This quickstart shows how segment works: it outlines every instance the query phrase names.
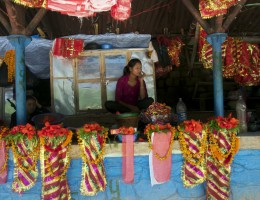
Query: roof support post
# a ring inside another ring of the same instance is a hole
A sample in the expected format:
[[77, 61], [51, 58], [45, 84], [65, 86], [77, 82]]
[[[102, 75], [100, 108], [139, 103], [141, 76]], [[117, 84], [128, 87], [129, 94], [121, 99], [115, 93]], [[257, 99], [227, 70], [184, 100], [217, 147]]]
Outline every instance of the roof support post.
[[224, 33], [215, 33], [207, 36], [207, 41], [212, 45], [213, 55], [213, 77], [214, 97], [214, 113], [216, 117], [219, 116], [224, 116], [224, 106], [223, 89], [223, 85], [222, 66], [222, 51], [221, 46], [222, 44], [225, 40], [228, 34]]
[[9, 35], [8, 38], [10, 42], [15, 48], [15, 68], [16, 66], [15, 74], [15, 89], [16, 109], [16, 115], [17, 125], [26, 124], [27, 119], [26, 114], [26, 80], [25, 59], [25, 47], [28, 46], [31, 41], [31, 38], [23, 35]]

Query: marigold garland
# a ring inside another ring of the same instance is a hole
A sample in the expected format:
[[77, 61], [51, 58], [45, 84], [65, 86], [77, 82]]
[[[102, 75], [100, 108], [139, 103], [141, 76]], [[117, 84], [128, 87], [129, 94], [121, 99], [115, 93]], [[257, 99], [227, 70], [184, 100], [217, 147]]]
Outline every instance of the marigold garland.
[[171, 156], [172, 147], [174, 142], [174, 138], [176, 133], [176, 129], [173, 127], [168, 123], [166, 125], [154, 124], [148, 124], [145, 129], [144, 132], [147, 136], [149, 147], [152, 151], [153, 149], [151, 141], [151, 134], [154, 132], [162, 133], [166, 133], [170, 131], [172, 135], [171, 136], [171, 140], [169, 148], [167, 152], [163, 157], [159, 156], [159, 154], [155, 152], [155, 157], [160, 160], [165, 160], [167, 159], [170, 154]]
[[239, 138], [236, 137], [236, 133], [238, 132], [239, 128], [239, 124], [238, 120], [229, 115], [229, 116], [225, 118], [220, 116], [208, 122], [209, 144], [207, 154], [207, 182], [206, 186], [207, 190], [207, 195], [209, 199], [222, 199], [224, 200], [229, 199], [230, 191], [230, 182], [231, 164], [234, 158], [235, 153], [238, 151], [239, 145]]
[[[237, 152], [239, 148], [239, 138], [237, 138], [237, 133], [239, 129], [239, 122], [237, 119], [233, 118], [231, 114], [226, 118], [220, 116], [218, 117], [214, 120], [212, 120], [208, 123], [209, 135], [210, 144], [209, 144], [212, 155], [214, 159], [218, 161], [219, 165], [229, 165], [233, 162], [234, 156]], [[218, 137], [218, 132], [224, 133], [225, 137], [230, 140], [230, 148], [228, 149], [221, 147], [220, 146], [221, 141]], [[216, 140], [219, 139], [220, 141]]]
[[[3, 137], [8, 134], [9, 130], [7, 127], [1, 126], [0, 127], [0, 144], [1, 142]], [[8, 163], [8, 157], [9, 159], [8, 153], [5, 154], [4, 156], [6, 157], [4, 159], [5, 161], [3, 165], [0, 169], [0, 174], [4, 172], [6, 170]], [[10, 147], [6, 146], [6, 151], [7, 153], [8, 152], [9, 148]], [[4, 148], [2, 147], [0, 147], [0, 148]]]
[[30, 189], [35, 184], [38, 174], [37, 163], [39, 155], [39, 144], [35, 129], [30, 123], [25, 125], [19, 125], [14, 127], [5, 135], [3, 139], [7, 141], [8, 144], [11, 144], [14, 159], [14, 180], [12, 186], [13, 191], [20, 193]]
[[47, 200], [51, 198], [56, 199], [71, 199], [70, 191], [67, 180], [66, 175], [68, 168], [69, 168], [71, 159], [70, 160], [69, 150], [71, 146], [71, 140], [73, 133], [69, 129], [63, 128], [61, 124], [54, 125], [50, 125], [50, 123], [46, 122], [44, 127], [37, 132], [40, 137], [40, 158], [41, 164], [42, 186], [42, 199]]
[[96, 153], [98, 153], [98, 154], [97, 158], [95, 160], [91, 160], [90, 163], [93, 164], [97, 164], [102, 160], [105, 153], [105, 148], [106, 140], [108, 136], [108, 129], [98, 124], [85, 124], [83, 128], [77, 130], [78, 143], [83, 145], [80, 145], [82, 152], [82, 158], [84, 162], [87, 162], [84, 149], [82, 149], [85, 145], [89, 145], [90, 140], [91, 136], [96, 135], [98, 135], [103, 136], [102, 143], [100, 144], [101, 148], [101, 151]]
[[205, 154], [207, 149], [207, 133], [203, 125], [200, 121], [191, 120], [187, 120], [178, 126], [179, 135], [178, 140], [179, 138], [180, 149], [181, 149], [184, 160], [182, 167], [182, 179], [185, 187], [193, 187], [205, 181], [206, 177], [206, 168], [205, 166], [206, 162], [206, 158]]
[[[205, 160], [205, 154], [207, 147], [207, 133], [203, 128], [202, 124], [199, 122], [194, 121], [196, 120], [192, 120], [188, 121], [184, 121], [183, 125], [178, 126], [179, 133], [179, 137], [180, 148], [185, 159], [187, 161], [191, 164], [196, 166], [197, 165], [198, 165]], [[187, 138], [183, 135], [185, 134], [189, 137], [191, 137], [194, 139], [195, 135], [196, 136], [198, 140], [197, 140], [196, 144], [199, 151], [195, 153], [194, 153], [188, 145], [188, 142], [184, 139]], [[188, 126], [192, 125], [191, 126], [191, 127]], [[200, 142], [200, 147], [199, 145]]]
[[105, 154], [106, 139], [108, 135], [108, 129], [96, 123], [94, 124], [85, 124], [84, 127], [77, 130], [78, 143], [80, 146], [82, 157], [83, 162], [82, 163], [82, 177], [80, 189], [82, 195], [86, 195], [91, 196], [95, 195], [99, 191], [104, 191], [106, 186], [106, 178], [103, 160], [104, 152]]
[[[40, 137], [40, 145], [44, 147], [45, 149], [46, 150], [52, 152], [57, 152], [68, 146], [68, 150], [66, 151], [69, 151], [71, 147], [69, 144], [70, 144], [72, 137], [73, 134], [72, 131], [69, 131], [67, 136], [65, 140], [60, 144], [54, 148], [53, 148], [46, 144], [46, 142], [43, 137]], [[66, 174], [70, 164], [70, 159], [67, 160], [69, 161], [65, 164], [63, 172], [58, 176], [55, 177], [54, 180], [60, 180], [62, 176], [63, 177], [67, 175]], [[54, 174], [54, 169], [53, 171], [52, 165], [49, 160], [50, 159], [45, 159], [45, 164], [47, 171], [51, 172], [51, 174]]]
[[8, 82], [13, 82], [13, 79], [15, 75], [15, 50], [8, 50], [10, 51], [6, 51], [4, 59], [4, 61], [8, 67]]

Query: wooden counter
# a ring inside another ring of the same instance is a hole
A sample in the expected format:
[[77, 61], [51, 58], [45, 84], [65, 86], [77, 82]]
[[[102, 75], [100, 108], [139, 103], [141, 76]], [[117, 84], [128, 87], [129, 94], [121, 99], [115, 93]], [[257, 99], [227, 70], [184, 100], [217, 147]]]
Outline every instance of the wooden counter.
[[[240, 134], [239, 133], [240, 141], [240, 149], [247, 150], [253, 149], [251, 150], [259, 149], [260, 151], [260, 131], [256, 132], [251, 132]], [[121, 157], [122, 155], [122, 144], [120, 143], [113, 143], [111, 144], [107, 144], [106, 146], [106, 150], [105, 157]], [[135, 142], [134, 145], [134, 154], [137, 156], [148, 155], [150, 151], [149, 147], [147, 142]], [[72, 145], [71, 152], [71, 157], [74, 158], [81, 158], [81, 152], [78, 145]], [[172, 153], [175, 154], [181, 154], [180, 147], [178, 141], [174, 141], [173, 149]]]

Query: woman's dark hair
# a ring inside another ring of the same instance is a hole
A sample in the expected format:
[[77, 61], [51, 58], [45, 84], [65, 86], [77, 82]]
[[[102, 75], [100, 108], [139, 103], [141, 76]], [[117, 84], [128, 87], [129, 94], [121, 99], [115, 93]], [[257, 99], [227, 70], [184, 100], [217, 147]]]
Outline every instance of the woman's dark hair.
[[132, 68], [138, 63], [142, 64], [140, 63], [142, 62], [138, 59], [134, 58], [135, 59], [131, 59], [126, 66], [125, 66], [123, 71], [123, 75], [129, 75], [130, 73], [130, 69], [128, 68]]

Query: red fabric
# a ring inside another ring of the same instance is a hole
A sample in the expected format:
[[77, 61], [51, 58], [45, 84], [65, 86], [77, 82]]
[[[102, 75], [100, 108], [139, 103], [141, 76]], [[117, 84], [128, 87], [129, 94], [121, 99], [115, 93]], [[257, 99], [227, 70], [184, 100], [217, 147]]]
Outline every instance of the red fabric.
[[[135, 86], [133, 86], [133, 87], [128, 84], [129, 76], [128, 74], [127, 76], [123, 76], [117, 81], [116, 90], [115, 100], [119, 102], [120, 101], [121, 101], [128, 104], [133, 105], [137, 105], [138, 99], [139, 99], [140, 91], [140, 83], [138, 78], [137, 77], [137, 82]], [[146, 86], [144, 83], [146, 94], [146, 98], [147, 96], [147, 91]]]
[[155, 132], [154, 134], [153, 141], [153, 149], [152, 153], [153, 155], [152, 159], [153, 159], [152, 163], [153, 163], [154, 174], [154, 178], [155, 178], [157, 182], [165, 182], [170, 180], [171, 169], [172, 165], [172, 158], [171, 154], [168, 156], [166, 160], [158, 160], [160, 159], [156, 158], [155, 153], [156, 153], [161, 157], [165, 156], [166, 155], [169, 148], [170, 148], [171, 138], [171, 132], [163, 133], [159, 133]]
[[201, 0], [199, 2], [199, 8], [202, 18], [211, 18], [217, 16], [226, 14], [229, 8], [237, 3], [237, 0]]
[[[0, 169], [2, 169], [4, 164], [5, 164], [5, 156], [7, 152], [6, 152], [5, 143], [4, 141], [0, 141]], [[0, 184], [2, 184], [6, 183], [7, 179], [7, 165], [6, 168], [1, 174], [0, 172]]]
[[52, 52], [53, 50], [53, 55], [58, 56], [62, 56], [68, 58], [74, 58], [78, 56], [83, 50], [84, 41], [80, 39], [61, 38], [56, 38], [54, 42]]
[[58, 0], [48, 0], [47, 3], [46, 8], [50, 10], [62, 12], [69, 12], [84, 11], [85, 7], [88, 5], [84, 4], [85, 0], [65, 0], [67, 1], [62, 0], [56, 1]]
[[132, 184], [134, 181], [134, 135], [122, 135], [122, 174], [124, 183], [128, 184]]
[[37, 8], [44, 7], [45, 4], [47, 0], [14, 0], [14, 2], [20, 4], [24, 6], [31, 7], [35, 7]]

